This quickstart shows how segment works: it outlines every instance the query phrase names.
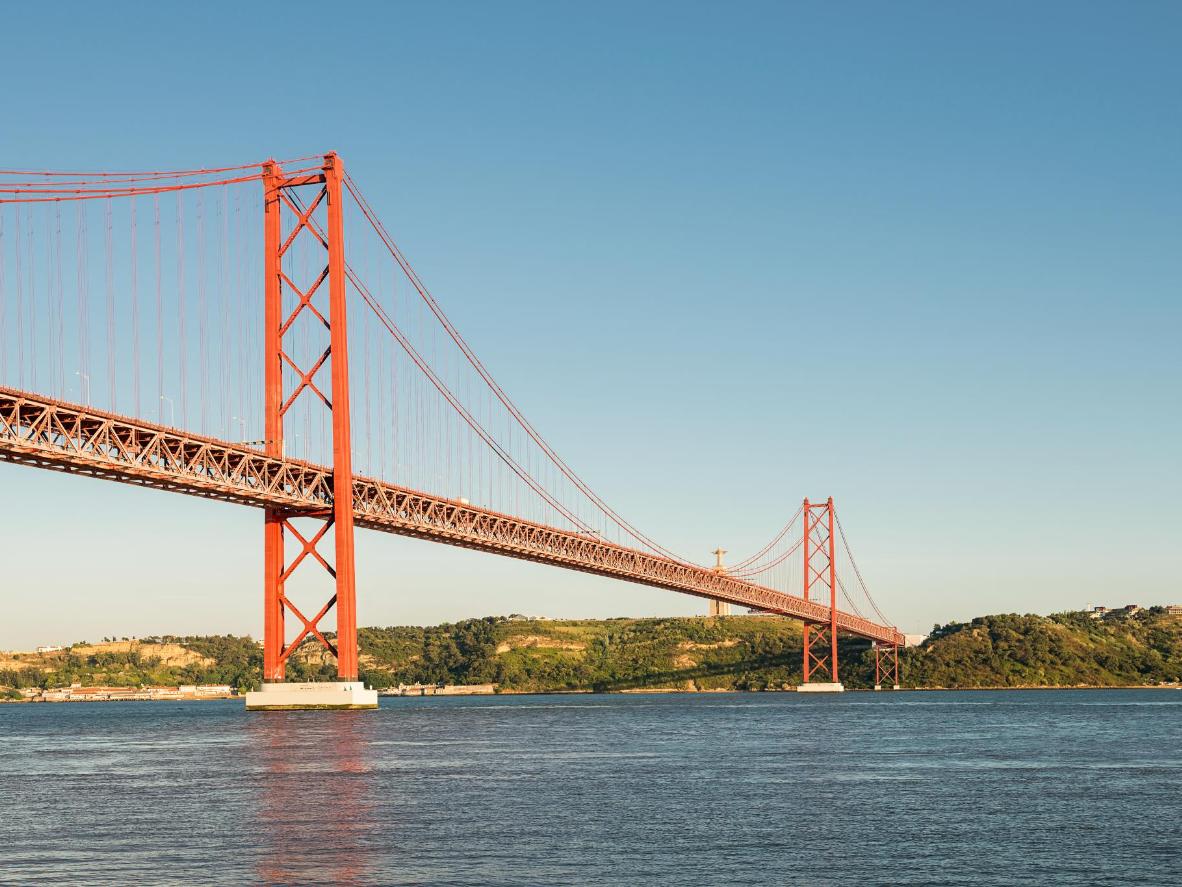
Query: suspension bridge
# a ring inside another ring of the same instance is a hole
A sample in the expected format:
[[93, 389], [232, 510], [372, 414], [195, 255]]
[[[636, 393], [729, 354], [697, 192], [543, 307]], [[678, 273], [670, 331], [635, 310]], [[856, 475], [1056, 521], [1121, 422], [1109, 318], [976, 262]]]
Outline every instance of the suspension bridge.
[[[803, 689], [839, 690], [838, 633], [873, 641], [877, 686], [897, 686], [900, 635], [872, 599], [832, 500], [805, 501], [765, 547], [732, 565], [703, 566], [660, 545], [613, 510], [556, 452], [499, 385], [423, 284], [336, 153], [214, 169], [118, 172], [0, 170], [0, 461], [262, 508], [264, 686], [247, 700], [250, 708], [371, 707], [377, 699], [358, 679], [354, 532], [365, 528], [561, 567], [706, 598], [716, 613], [731, 604], [796, 618], [803, 622]], [[286, 683], [286, 661], [304, 643], [322, 644], [337, 660], [338, 683]]]

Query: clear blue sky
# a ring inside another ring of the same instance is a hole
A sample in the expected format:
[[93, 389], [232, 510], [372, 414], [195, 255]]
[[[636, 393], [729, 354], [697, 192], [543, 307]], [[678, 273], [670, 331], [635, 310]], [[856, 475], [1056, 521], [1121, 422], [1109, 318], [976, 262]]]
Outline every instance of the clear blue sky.
[[[806, 496], [835, 496], [865, 573], [885, 611], [907, 631], [991, 611], [1047, 612], [1097, 603], [1182, 601], [1179, 383], [1182, 321], [1182, 7], [1176, 3], [614, 4], [310, 4], [22, 4], [4, 10], [2, 167], [181, 168], [338, 150], [428, 284], [496, 375], [562, 454], [623, 514], [666, 545], [702, 557], [719, 544], [739, 554], [758, 548]], [[159, 632], [261, 632], [261, 517], [254, 511], [0, 465], [1, 647]], [[424, 622], [517, 611], [561, 616], [701, 613], [701, 600], [392, 537], [366, 535], [359, 545], [361, 624]]]

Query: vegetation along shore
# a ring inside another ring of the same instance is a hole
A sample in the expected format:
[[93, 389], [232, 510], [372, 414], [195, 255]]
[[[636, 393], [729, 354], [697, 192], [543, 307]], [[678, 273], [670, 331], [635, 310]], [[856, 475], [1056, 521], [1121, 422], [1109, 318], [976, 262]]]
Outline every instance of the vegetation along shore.
[[[360, 628], [362, 679], [378, 689], [482, 685], [490, 692], [756, 691], [790, 689], [800, 683], [801, 625], [793, 619], [762, 615], [745, 616], [586, 620], [491, 617], [429, 627], [408, 626]], [[904, 688], [984, 689], [995, 688], [1160, 686], [1182, 682], [1182, 617], [1156, 607], [1133, 613], [1116, 612], [1101, 619], [1080, 611], [1051, 615], [994, 615], [937, 627], [922, 644], [901, 653]], [[0, 653], [0, 697], [12, 701], [53, 696], [42, 691], [72, 687], [146, 688], [227, 686], [242, 691], [259, 685], [262, 649], [251, 637], [226, 636], [113, 639], [29, 652]], [[843, 639], [840, 651], [843, 681], [849, 689], [871, 688], [874, 680], [873, 655], [867, 642]], [[311, 642], [293, 655], [288, 667], [289, 680], [333, 679], [335, 663]]]

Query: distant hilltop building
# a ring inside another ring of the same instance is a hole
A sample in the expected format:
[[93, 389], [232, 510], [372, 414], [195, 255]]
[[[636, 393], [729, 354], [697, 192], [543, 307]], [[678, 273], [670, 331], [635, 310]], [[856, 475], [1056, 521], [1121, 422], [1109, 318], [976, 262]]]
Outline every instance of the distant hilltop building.
[[63, 651], [66, 647], [59, 645], [45, 645], [36, 647], [36, 652], [40, 654], [59, 652]]
[[34, 701], [51, 702], [115, 701], [145, 701], [231, 698], [238, 694], [236, 689], [228, 685], [185, 685], [174, 687], [163, 686], [129, 687], [99, 686], [85, 687], [76, 682], [67, 688], [38, 689], [24, 695]]
[[1172, 604], [1166, 606], [1166, 610], [1167, 614], [1172, 615], [1182, 615], [1182, 604]]
[[[1100, 619], [1109, 616], [1131, 616], [1143, 612], [1144, 608], [1140, 605], [1136, 604], [1128, 604], [1121, 608], [1112, 609], [1102, 606], [1094, 606], [1085, 611], [1090, 618], [1095, 619]], [[1166, 607], [1167, 612], [1174, 612], [1174, 607]], [[1182, 615], [1182, 607], [1177, 607], [1177, 613]]]
[[491, 695], [497, 693], [497, 685], [492, 683], [468, 685], [421, 684], [409, 685], [401, 684], [383, 691], [379, 695], [390, 696], [456, 696], [479, 695]]

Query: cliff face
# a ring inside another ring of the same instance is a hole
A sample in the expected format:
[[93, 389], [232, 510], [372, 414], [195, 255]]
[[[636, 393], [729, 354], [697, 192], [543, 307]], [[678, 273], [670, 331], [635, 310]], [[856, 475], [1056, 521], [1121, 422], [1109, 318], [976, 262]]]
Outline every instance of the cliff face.
[[[379, 688], [404, 684], [496, 684], [502, 692], [587, 691], [623, 691], [643, 689], [727, 690], [781, 689], [800, 683], [801, 627], [795, 620], [775, 617], [736, 616], [721, 618], [572, 620], [478, 619], [430, 627], [361, 628], [359, 635], [362, 678]], [[985, 687], [1150, 685], [1182, 680], [1182, 618], [1155, 610], [1094, 620], [1081, 613], [1050, 616], [995, 615], [938, 628], [922, 647], [902, 652], [902, 678], [904, 687], [981, 688]], [[261, 647], [245, 636], [171, 637], [101, 645], [78, 645], [52, 654], [0, 654], [0, 687], [68, 686], [73, 682], [122, 686], [224, 683], [249, 689], [261, 676]], [[850, 689], [873, 686], [873, 654], [864, 640], [840, 641], [841, 679]], [[336, 664], [311, 640], [289, 660], [288, 679], [333, 679]]]

